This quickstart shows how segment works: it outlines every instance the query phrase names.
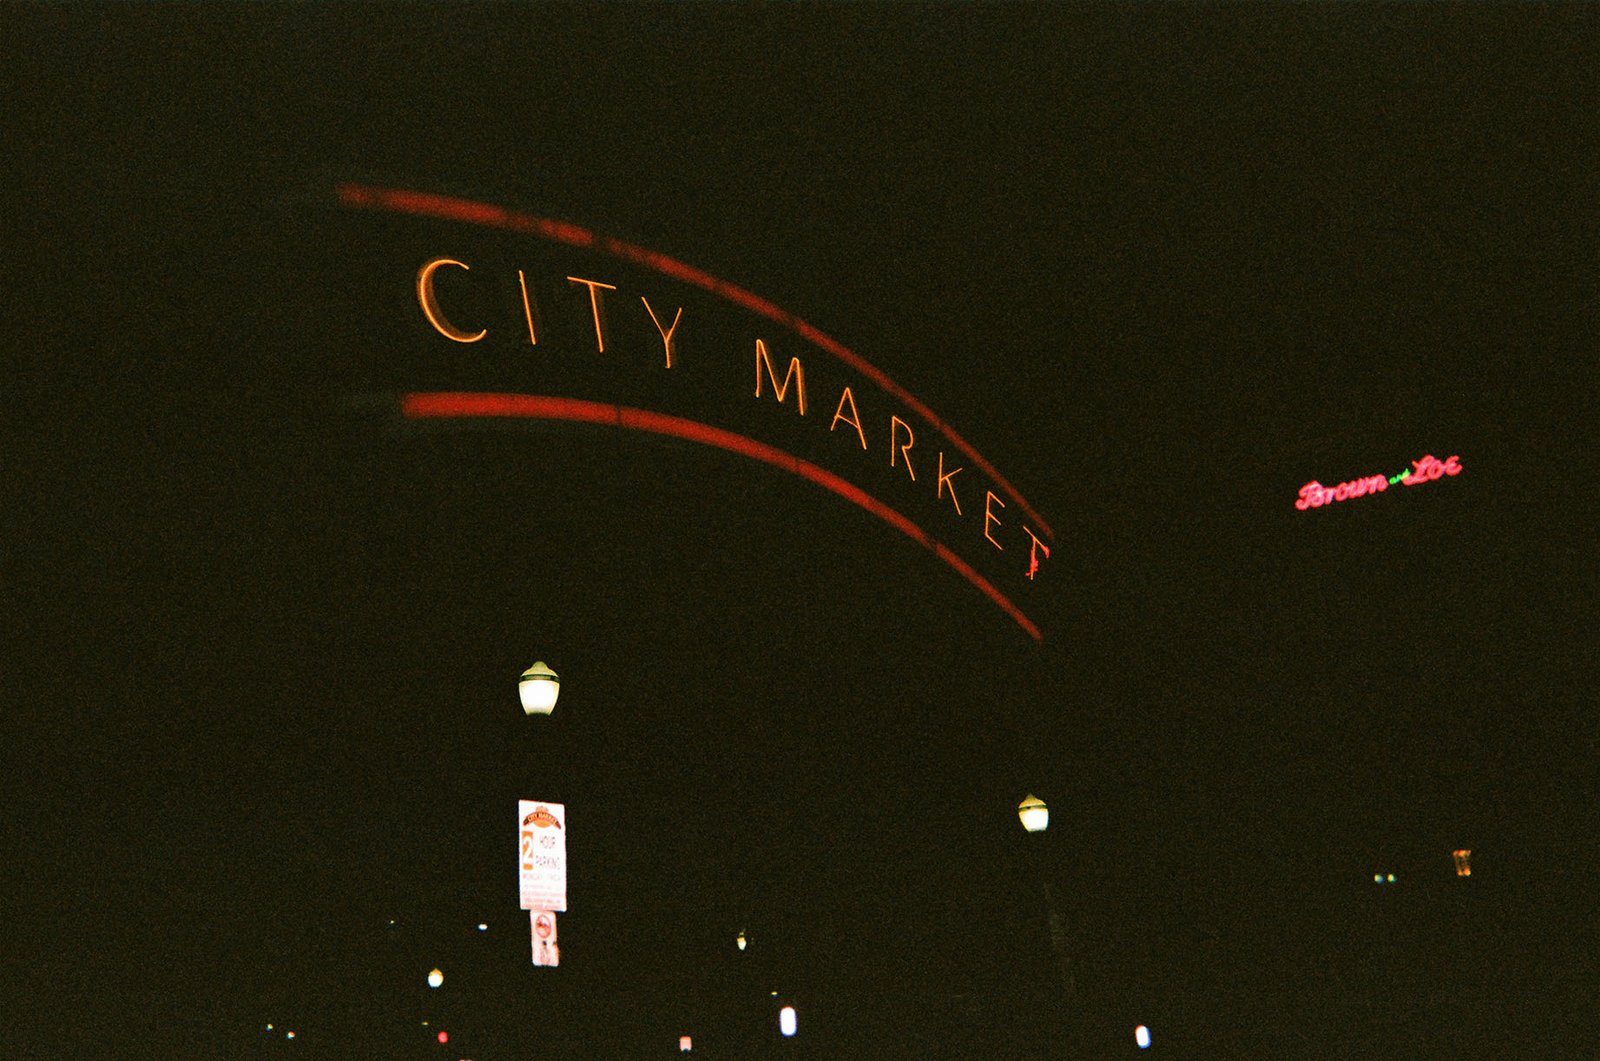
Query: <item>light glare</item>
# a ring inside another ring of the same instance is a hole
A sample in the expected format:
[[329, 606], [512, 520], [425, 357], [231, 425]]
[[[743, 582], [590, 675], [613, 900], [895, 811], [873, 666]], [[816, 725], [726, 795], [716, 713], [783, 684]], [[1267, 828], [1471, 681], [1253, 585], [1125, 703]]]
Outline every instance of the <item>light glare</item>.
[[1149, 1029], [1145, 1025], [1136, 1026], [1135, 1033], [1135, 1037], [1137, 1046], [1142, 1049], [1147, 1049], [1151, 1043], [1151, 1038]]
[[430, 988], [437, 988], [443, 983], [443, 975], [441, 969], [435, 968], [428, 973], [427, 982]]
[[780, 1028], [781, 1034], [787, 1037], [795, 1036], [797, 1029], [797, 1019], [794, 1007], [785, 1005], [780, 1011]]

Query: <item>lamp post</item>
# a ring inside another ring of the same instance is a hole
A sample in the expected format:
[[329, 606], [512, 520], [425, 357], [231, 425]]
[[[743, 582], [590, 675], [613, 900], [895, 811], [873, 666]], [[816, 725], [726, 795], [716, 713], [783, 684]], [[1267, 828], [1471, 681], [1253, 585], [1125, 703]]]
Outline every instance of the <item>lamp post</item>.
[[[1066, 1008], [1064, 1024], [1072, 1046], [1076, 1049], [1078, 1008], [1077, 993], [1069, 955], [1066, 931], [1055, 901], [1048, 873], [1042, 859], [1035, 850], [1045, 901], [1050, 942], [1059, 975], [1063, 1001]], [[1017, 805], [1019, 821], [1028, 834], [1041, 836], [1047, 830], [1049, 822], [1049, 809], [1044, 800], [1030, 794]], [[1038, 840], [1029, 844], [1037, 850]]]
[[[519, 815], [526, 815], [522, 821], [521, 887], [527, 889], [535, 872], [535, 861], [544, 860], [547, 865], [559, 865], [561, 894], [565, 894], [564, 835], [546, 836], [540, 842], [545, 845], [555, 844], [559, 850], [544, 849], [538, 854], [529, 854], [534, 834], [527, 831], [530, 821], [539, 827], [562, 824], [545, 808], [526, 803], [518, 796]], [[519, 700], [526, 716], [550, 717], [559, 696], [560, 680], [556, 672], [540, 659], [523, 671], [518, 680]], [[530, 910], [530, 927], [533, 933], [534, 950], [532, 956], [533, 966], [548, 967], [559, 965], [559, 951], [556, 928], [556, 908], [565, 909], [565, 902], [550, 902], [551, 909], [545, 910], [540, 906]], [[549, 880], [538, 886], [548, 891]], [[565, 796], [559, 803], [564, 806]]]

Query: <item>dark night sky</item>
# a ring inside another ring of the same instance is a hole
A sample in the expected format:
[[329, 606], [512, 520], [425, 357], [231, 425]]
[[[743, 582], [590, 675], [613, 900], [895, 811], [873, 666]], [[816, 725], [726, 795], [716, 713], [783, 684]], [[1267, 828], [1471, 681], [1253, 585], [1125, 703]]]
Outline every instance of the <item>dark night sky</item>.
[[[11, 597], [20, 711], [8, 712], [21, 887], [21, 1056], [244, 1056], [265, 1020], [299, 1022], [315, 1056], [406, 1056], [419, 1012], [458, 1025], [460, 1049], [483, 1058], [555, 1041], [559, 1057], [657, 1056], [685, 1029], [726, 1057], [768, 984], [797, 1000], [814, 1057], [1020, 1057], [1041, 1033], [1012, 998], [1049, 996], [1039, 877], [1065, 898], [1093, 1057], [1124, 1051], [1141, 1020], [1181, 1057], [1442, 1056], [1467, 1035], [1485, 1058], [1595, 1042], [1594, 517], [1583, 473], [1594, 392], [1598, 23], [1592, 6], [703, 7], [23, 8], [0, 43], [9, 195]], [[1058, 529], [1036, 646], [925, 553], [811, 487], [724, 457], [569, 433], [384, 435], [351, 413], [323, 371], [355, 331], [295, 279], [342, 249], [300, 202], [341, 179], [386, 182], [530, 209], [667, 253], [756, 292], [859, 350], [970, 438]], [[573, 820], [572, 904], [561, 979], [527, 968], [525, 921], [511, 899], [507, 808], [518, 795], [565, 797]], [[1462, 456], [1458, 480], [1311, 513], [1291, 508], [1300, 484], [1399, 469], [1424, 453]], [[565, 677], [558, 716], [537, 728], [516, 712], [511, 681], [537, 655]], [[1051, 833], [1030, 853], [1012, 814], [1028, 790], [1052, 802]], [[735, 964], [726, 941], [743, 924], [761, 941], [754, 973]], [[1471, 894], [1449, 874], [1452, 847], [1476, 850]], [[451, 961], [450, 994], [418, 987], [436, 953]], [[1369, 874], [1390, 865], [1413, 887], [1376, 897]]]

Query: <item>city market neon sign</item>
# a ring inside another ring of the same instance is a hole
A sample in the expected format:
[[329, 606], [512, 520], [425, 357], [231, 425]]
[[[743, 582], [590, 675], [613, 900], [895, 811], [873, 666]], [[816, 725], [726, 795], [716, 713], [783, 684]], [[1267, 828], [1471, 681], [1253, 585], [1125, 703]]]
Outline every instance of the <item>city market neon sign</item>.
[[1412, 462], [1413, 467], [1389, 477], [1379, 474], [1344, 482], [1332, 487], [1326, 487], [1314, 480], [1300, 488], [1294, 508], [1302, 511], [1385, 491], [1389, 486], [1399, 483], [1408, 487], [1414, 487], [1448, 476], [1456, 476], [1462, 472], [1458, 456], [1452, 455], [1442, 462], [1430, 454]]
[[[498, 341], [505, 348], [554, 353], [538, 363], [551, 366], [581, 348], [591, 364], [631, 365], [680, 379], [669, 385], [712, 422], [615, 402], [602, 386], [597, 400], [521, 391], [521, 379], [504, 379], [513, 387], [402, 393], [400, 414], [407, 419], [523, 418], [597, 424], [668, 436], [734, 452], [795, 474], [857, 505], [913, 539], [984, 594], [1035, 640], [1043, 639], [1040, 630], [974, 563], [1000, 576], [1037, 580], [1051, 554], [1054, 532], [1011, 484], [948, 424], [868, 361], [812, 326], [758, 296], [664, 255], [561, 222], [444, 195], [343, 183], [336, 188], [340, 205], [507, 230], [586, 252], [585, 265], [546, 271], [501, 258], [495, 271], [510, 279], [483, 281], [478, 254], [441, 255], [435, 251], [412, 261], [412, 313], [444, 348], [483, 350]], [[611, 274], [595, 254], [706, 292], [763, 320], [729, 345], [726, 332], [710, 347], [702, 309], [667, 300]], [[864, 473], [900, 495], [912, 509], [932, 504], [916, 521], [849, 480]], [[773, 323], [824, 355], [820, 364], [774, 342]], [[767, 414], [727, 413], [735, 406], [764, 408], [794, 424], [816, 424], [799, 436]], [[461, 297], [462, 283], [502, 293], [494, 302]], [[777, 446], [744, 433], [767, 431], [760, 420], [774, 425]], [[944, 529], [929, 534], [923, 519], [941, 521]], [[813, 408], [813, 396], [835, 405], [830, 417], [826, 404]], [[950, 546], [982, 555], [957, 556]]]

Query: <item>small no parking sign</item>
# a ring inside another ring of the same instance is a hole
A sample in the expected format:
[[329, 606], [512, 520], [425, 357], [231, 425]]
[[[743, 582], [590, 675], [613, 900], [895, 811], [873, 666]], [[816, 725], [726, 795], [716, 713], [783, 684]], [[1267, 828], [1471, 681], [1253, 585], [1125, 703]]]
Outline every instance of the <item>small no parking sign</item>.
[[557, 941], [556, 915], [554, 911], [542, 910], [530, 910], [530, 919], [533, 951], [532, 958], [534, 966], [554, 967], [559, 965], [559, 949]]

